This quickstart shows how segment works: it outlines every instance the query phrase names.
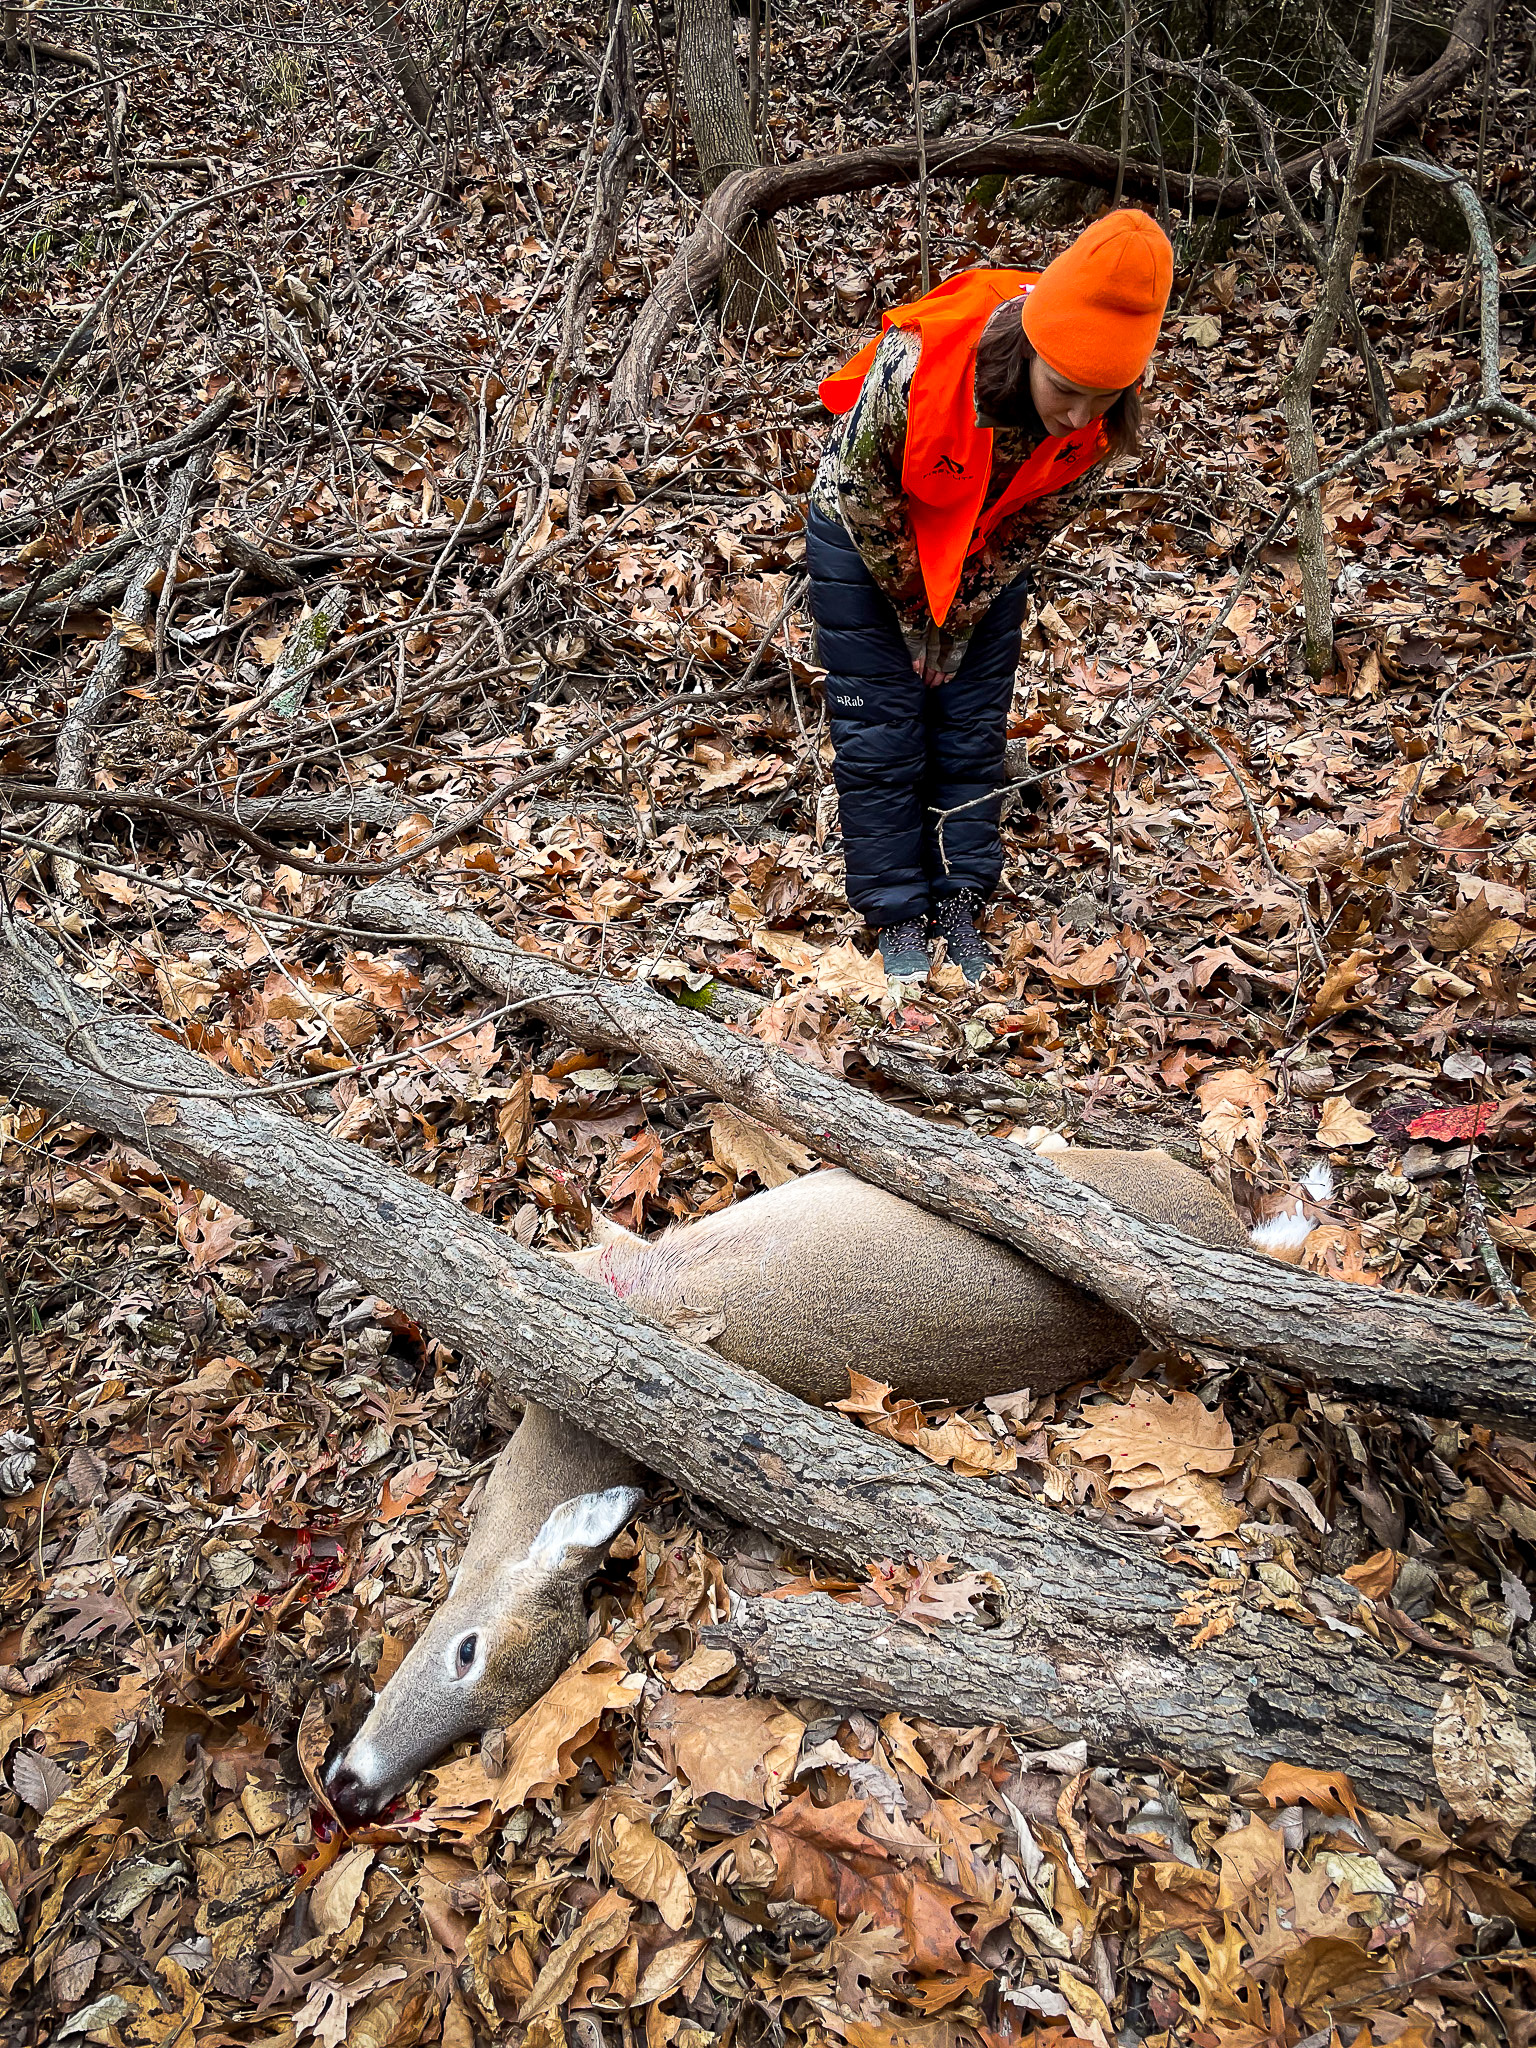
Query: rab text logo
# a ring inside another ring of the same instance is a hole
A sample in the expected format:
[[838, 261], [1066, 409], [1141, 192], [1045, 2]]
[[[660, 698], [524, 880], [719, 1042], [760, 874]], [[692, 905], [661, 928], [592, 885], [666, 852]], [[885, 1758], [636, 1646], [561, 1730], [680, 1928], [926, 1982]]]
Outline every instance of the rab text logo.
[[947, 455], [942, 455], [930, 470], [928, 475], [944, 474], [956, 476], [964, 476], [964, 466]]

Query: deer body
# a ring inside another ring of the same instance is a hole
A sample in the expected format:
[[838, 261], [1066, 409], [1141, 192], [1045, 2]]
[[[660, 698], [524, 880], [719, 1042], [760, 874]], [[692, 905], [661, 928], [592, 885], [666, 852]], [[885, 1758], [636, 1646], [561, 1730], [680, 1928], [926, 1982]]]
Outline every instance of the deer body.
[[[889, 1384], [898, 1395], [966, 1404], [991, 1393], [1051, 1389], [1110, 1368], [1139, 1345], [1132, 1322], [1008, 1248], [837, 1170], [816, 1172], [646, 1241], [619, 1232], [568, 1259], [636, 1309], [814, 1403], [846, 1394], [849, 1368]], [[581, 1590], [607, 1543], [641, 1500], [645, 1476], [628, 1458], [549, 1410], [531, 1404], [494, 1469], [451, 1593], [387, 1684], [360, 1732], [329, 1767], [326, 1789], [344, 1820], [370, 1818], [455, 1739], [513, 1720], [551, 1684], [585, 1635]], [[1051, 1163], [1134, 1212], [1219, 1248], [1244, 1249], [1247, 1241], [1230, 1206], [1207, 1180], [1163, 1152], [1060, 1151]]]

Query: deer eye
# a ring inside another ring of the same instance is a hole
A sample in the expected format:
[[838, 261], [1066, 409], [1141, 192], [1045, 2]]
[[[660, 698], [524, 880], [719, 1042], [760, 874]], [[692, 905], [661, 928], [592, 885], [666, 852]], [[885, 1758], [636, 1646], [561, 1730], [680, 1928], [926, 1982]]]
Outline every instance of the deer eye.
[[463, 1637], [458, 1644], [456, 1655], [457, 1674], [461, 1677], [468, 1675], [474, 1664], [477, 1648], [477, 1635], [472, 1632]]

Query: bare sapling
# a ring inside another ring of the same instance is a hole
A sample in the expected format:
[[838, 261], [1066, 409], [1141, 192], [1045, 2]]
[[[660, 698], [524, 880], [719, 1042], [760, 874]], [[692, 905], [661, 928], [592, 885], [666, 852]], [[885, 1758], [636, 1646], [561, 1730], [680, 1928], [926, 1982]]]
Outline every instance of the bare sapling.
[[1296, 507], [1297, 545], [1303, 593], [1305, 663], [1314, 677], [1325, 674], [1333, 662], [1333, 615], [1326, 535], [1320, 493], [1309, 486], [1320, 468], [1311, 398], [1326, 356], [1351, 297], [1351, 270], [1365, 205], [1376, 174], [1372, 162], [1393, 0], [1375, 0], [1370, 61], [1326, 262], [1320, 274], [1316, 308], [1296, 360], [1281, 383], [1281, 403], [1287, 427], [1293, 488], [1299, 491]]

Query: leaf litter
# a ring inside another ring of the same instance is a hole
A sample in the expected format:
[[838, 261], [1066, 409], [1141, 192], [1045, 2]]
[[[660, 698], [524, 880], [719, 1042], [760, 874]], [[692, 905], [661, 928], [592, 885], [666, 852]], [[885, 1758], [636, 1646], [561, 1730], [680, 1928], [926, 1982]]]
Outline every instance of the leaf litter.
[[[789, 1598], [811, 1584], [929, 1631], [986, 1618], [992, 1586], [946, 1558], [881, 1560], [851, 1584], [663, 1498], [597, 1583], [589, 1648], [518, 1725], [448, 1755], [380, 1825], [348, 1839], [325, 1810], [317, 1770], [440, 1596], [510, 1413], [396, 1309], [124, 1147], [14, 1104], [0, 1119], [3, 1253], [46, 1444], [3, 1441], [5, 1612], [0, 1648], [0, 1985], [21, 2025], [121, 2048], [365, 2043], [802, 2041], [1362, 2048], [1530, 2037], [1532, 1753], [1496, 1677], [1456, 1656], [1493, 1645], [1530, 1670], [1536, 1445], [1505, 1429], [1390, 1417], [1146, 1353], [1103, 1387], [926, 1413], [857, 1378], [844, 1405], [864, 1424], [957, 1471], [1140, 1529], [1191, 1566], [1181, 1636], [1194, 1645], [1262, 1610], [1444, 1656], [1435, 1807], [1379, 1813], [1305, 1758], [1220, 1781], [969, 1730], [748, 1696], [731, 1657], [702, 1641], [734, 1586]], [[764, 663], [772, 691], [597, 738], [548, 809], [508, 803], [416, 869], [554, 959], [649, 977], [687, 1003], [750, 996], [757, 1036], [853, 1074], [893, 1043], [953, 1086], [947, 1113], [1021, 1143], [1114, 1117], [1202, 1158], [1256, 1223], [1301, 1217], [1304, 1262], [1355, 1282], [1491, 1299], [1466, 1166], [1519, 1300], [1536, 1307], [1535, 1039], [1490, 1028], [1534, 1015], [1536, 794], [1529, 488], [1477, 430], [1405, 450], [1324, 495], [1341, 602], [1338, 668], [1315, 689], [1271, 653], [1295, 613], [1295, 564], [1280, 550], [1231, 613], [1190, 695], [1262, 810], [1270, 864], [1227, 765], [1175, 717], [1123, 777], [1092, 756], [1227, 594], [1246, 493], [1280, 473], [1271, 361], [1310, 282], [1244, 227], [1229, 263], [1191, 275], [1143, 463], [1059, 539], [1030, 622], [1013, 738], [1050, 777], [1041, 808], [1010, 820], [994, 985], [972, 996], [943, 979], [893, 1008], [843, 898], [810, 639], [793, 613]], [[127, 692], [97, 764], [119, 782], [208, 746], [203, 802], [287, 792], [344, 803], [287, 833], [297, 860], [385, 857], [421, 844], [451, 810], [693, 678], [733, 681], [788, 594], [817, 444], [803, 394], [861, 332], [779, 340], [749, 371], [681, 341], [660, 456], [596, 438], [583, 545], [528, 586], [494, 698], [476, 681], [475, 598], [504, 568], [499, 542], [473, 541], [417, 617], [435, 517], [518, 510], [534, 481], [512, 432], [477, 476], [482, 415], [529, 404], [486, 374], [547, 290], [537, 186], [466, 159], [446, 232], [380, 263], [375, 329], [345, 378], [321, 358], [344, 462], [318, 460], [305, 372], [273, 345], [336, 273], [287, 194], [191, 253], [236, 337], [214, 345], [170, 269], [130, 285], [172, 306], [132, 438], [173, 430], [238, 376], [284, 445], [293, 483], [274, 493], [245, 431], [213, 459], [214, 506], [191, 531], [166, 642], [108, 603], [63, 610], [58, 656], [9, 667], [0, 720], [7, 774], [46, 773], [55, 723], [112, 629], [158, 678]], [[77, 910], [23, 871], [14, 900], [68, 943], [82, 986], [128, 1001], [249, 1082], [337, 1076], [311, 1112], [536, 1246], [581, 1242], [601, 1211], [640, 1231], [808, 1171], [810, 1156], [735, 1112], [485, 1014], [450, 968], [410, 948], [303, 932], [341, 907], [324, 877], [237, 853], [198, 897], [215, 861], [194, 828], [94, 822]], [[1362, 295], [1404, 406], [1461, 374], [1460, 263], [1417, 243], [1362, 263]], [[255, 700], [322, 593], [223, 585], [229, 536], [258, 528], [273, 554], [321, 553], [352, 608], [308, 711], [218, 731], [231, 703]], [[117, 258], [77, 164], [106, 161], [98, 106], [80, 98], [28, 180], [50, 214], [16, 304], [95, 286]], [[552, 208], [570, 192], [590, 23], [566, 18], [488, 74]], [[240, 39], [211, 28], [162, 121], [235, 164], [287, 149], [286, 46], [261, 46], [263, 109], [250, 112]], [[829, 201], [805, 230], [808, 314], [829, 328], [850, 258], [894, 301], [915, 286], [916, 215], [900, 192]], [[61, 394], [42, 466], [5, 480], [4, 516], [114, 445], [113, 387]], [[620, 331], [678, 232], [675, 202], [652, 182], [593, 315], [600, 349]], [[827, 30], [775, 35], [793, 149], [827, 128]], [[1040, 235], [973, 207], [960, 215], [966, 260], [1034, 261]], [[37, 560], [58, 561], [114, 535], [93, 513], [47, 523]], [[583, 454], [574, 431], [557, 449], [539, 545], [557, 534]], [[954, 82], [1002, 109], [1007, 76], [957, 46]], [[1479, 110], [1443, 109], [1442, 146], [1470, 162]], [[170, 207], [194, 173], [134, 170]], [[344, 232], [366, 236], [381, 200], [360, 186]], [[886, 108], [847, 119], [887, 141]], [[408, 704], [410, 744], [377, 720]], [[1310, 961], [1302, 900], [1328, 949]], [[262, 259], [250, 301], [236, 251]]]

